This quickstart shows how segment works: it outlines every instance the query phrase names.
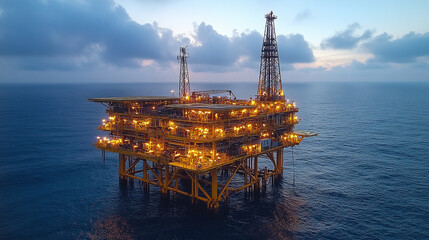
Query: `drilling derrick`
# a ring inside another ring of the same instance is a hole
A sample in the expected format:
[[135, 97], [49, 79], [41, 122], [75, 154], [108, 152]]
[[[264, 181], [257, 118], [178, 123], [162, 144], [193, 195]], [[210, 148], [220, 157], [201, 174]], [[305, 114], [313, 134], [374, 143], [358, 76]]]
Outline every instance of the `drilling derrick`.
[[[316, 136], [317, 133], [293, 130], [300, 120], [296, 114], [299, 110], [294, 101], [285, 100], [282, 89], [276, 38], [274, 28], [274, 16], [272, 12], [266, 16], [266, 25], [261, 58], [261, 66], [257, 101], [250, 99], [237, 99], [231, 90], [206, 90], [190, 92], [190, 86], [187, 62], [188, 54], [185, 47], [180, 47], [180, 54], [177, 58], [180, 62], [179, 97], [169, 96], [145, 96], [90, 98], [89, 101], [100, 103], [106, 108], [107, 117], [102, 120], [98, 129], [105, 132], [105, 136], [99, 136], [94, 144], [105, 155], [105, 151], [118, 153], [118, 171], [121, 181], [128, 179], [141, 181], [145, 190], [149, 191], [150, 186], [159, 187], [162, 194], [168, 197], [171, 193], [184, 195], [195, 201], [205, 202], [208, 208], [218, 209], [220, 203], [226, 204], [230, 195], [241, 191], [258, 193], [267, 189], [267, 182], [280, 180], [284, 170], [284, 149], [298, 145], [306, 137]], [[291, 159], [293, 163], [293, 153]]]
[[259, 82], [257, 96], [258, 100], [263, 101], [273, 101], [284, 100], [284, 94], [282, 88], [280, 68], [278, 52], [277, 44], [274, 21], [277, 18], [272, 11], [269, 14], [265, 15], [266, 21], [263, 43], [261, 53], [261, 60], [260, 67]]
[[185, 47], [180, 47], [180, 53], [178, 57], [177, 55], [177, 58], [180, 62], [179, 86], [179, 97], [189, 99], [190, 93], [190, 88], [189, 75], [188, 70], [187, 59], [189, 55], [186, 51], [187, 46]]

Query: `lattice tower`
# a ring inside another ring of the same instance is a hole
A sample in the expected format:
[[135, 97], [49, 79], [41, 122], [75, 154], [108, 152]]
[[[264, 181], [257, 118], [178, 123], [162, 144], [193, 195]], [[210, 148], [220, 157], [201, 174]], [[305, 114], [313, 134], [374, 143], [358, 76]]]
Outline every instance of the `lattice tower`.
[[186, 51], [187, 46], [185, 47], [180, 47], [180, 53], [178, 57], [177, 55], [177, 58], [180, 62], [179, 86], [179, 97], [185, 98], [189, 98], [190, 94], [191, 94], [190, 90], [190, 86], [188, 68], [187, 59], [189, 55]]
[[272, 10], [269, 14], [265, 15], [266, 21], [263, 43], [261, 53], [261, 60], [260, 67], [259, 82], [257, 96], [258, 100], [263, 101], [271, 101], [284, 100], [284, 93], [282, 87], [280, 68], [278, 50], [275, 29], [274, 20], [278, 18], [273, 14]]

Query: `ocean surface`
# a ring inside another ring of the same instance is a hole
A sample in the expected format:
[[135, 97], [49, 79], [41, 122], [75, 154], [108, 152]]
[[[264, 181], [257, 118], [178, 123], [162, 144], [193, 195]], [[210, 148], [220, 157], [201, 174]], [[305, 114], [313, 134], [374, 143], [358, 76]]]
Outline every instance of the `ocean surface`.
[[[169, 202], [161, 198], [159, 189], [153, 186], [147, 194], [138, 182], [121, 184], [117, 174], [117, 154], [107, 153], [105, 161], [92, 143], [102, 132], [95, 130], [105, 116], [105, 108], [100, 104], [88, 102], [89, 97], [156, 95], [171, 95], [170, 90], [177, 89], [177, 83], [113, 84], [0, 84], [0, 239], [429, 239], [429, 83], [288, 83], [283, 84], [288, 98], [297, 101], [301, 121], [295, 129], [319, 132], [319, 136], [306, 139], [294, 149], [295, 177], [294, 182], [290, 148], [285, 150], [285, 172], [281, 182], [274, 186], [269, 185], [266, 191], [256, 198], [240, 193], [232, 196], [227, 207], [222, 208], [217, 214], [206, 210], [204, 206], [193, 205], [189, 199], [178, 195], [172, 196]], [[240, 98], [248, 98], [256, 93], [257, 83], [217, 84], [193, 84], [191, 89], [232, 89]]]

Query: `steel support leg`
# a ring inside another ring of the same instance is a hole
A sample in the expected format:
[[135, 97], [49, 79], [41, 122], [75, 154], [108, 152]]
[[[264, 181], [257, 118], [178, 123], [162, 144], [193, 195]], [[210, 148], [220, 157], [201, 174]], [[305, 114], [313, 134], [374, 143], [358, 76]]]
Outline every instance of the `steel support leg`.
[[217, 179], [217, 175], [218, 169], [213, 169], [210, 171], [211, 179], [211, 188], [212, 186], [211, 193], [211, 197], [213, 202], [212, 203], [212, 207], [215, 209], [219, 208], [219, 204], [217, 188], [218, 186]]
[[255, 192], [259, 192], [260, 184], [259, 174], [258, 169], [258, 156], [255, 156], [254, 159], [254, 176], [257, 181], [256, 182], [254, 185]]
[[120, 179], [125, 179], [126, 177], [122, 174], [125, 174], [126, 168], [126, 156], [123, 154], [119, 154], [119, 164], [118, 173], [120, 177]]

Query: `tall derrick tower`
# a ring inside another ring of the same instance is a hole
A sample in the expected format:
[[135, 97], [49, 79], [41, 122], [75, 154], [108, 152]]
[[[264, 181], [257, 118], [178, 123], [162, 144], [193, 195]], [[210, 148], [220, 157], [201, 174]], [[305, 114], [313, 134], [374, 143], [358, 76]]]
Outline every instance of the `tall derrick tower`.
[[272, 10], [269, 14], [265, 15], [266, 21], [263, 43], [261, 53], [261, 60], [260, 69], [258, 90], [257, 95], [258, 100], [263, 101], [273, 101], [284, 100], [284, 93], [282, 89], [281, 77], [279, 60], [277, 43], [275, 29], [274, 20], [278, 18], [273, 14]]
[[180, 53], [178, 57], [177, 55], [177, 58], [180, 62], [179, 86], [179, 97], [188, 99], [191, 93], [190, 90], [190, 86], [188, 68], [187, 59], [189, 55], [186, 51], [187, 46], [185, 47], [180, 47]]
[[[267, 21], [262, 49], [260, 78], [258, 92], [258, 101], [232, 98], [231, 90], [210, 90], [190, 92], [186, 47], [180, 47], [180, 54], [177, 58], [180, 62], [179, 97], [151, 96], [93, 98], [88, 100], [100, 103], [106, 107], [107, 117], [97, 129], [107, 132], [105, 137], [97, 137], [96, 147], [103, 151], [119, 153], [118, 172], [121, 179], [133, 179], [141, 181], [147, 191], [151, 185], [160, 187], [161, 193], [166, 196], [173, 192], [192, 198], [192, 202], [197, 200], [206, 202], [208, 208], [218, 209], [221, 202], [226, 204], [230, 195], [243, 190], [259, 194], [261, 189], [265, 189], [269, 180], [281, 179], [284, 169], [284, 149], [298, 145], [304, 137], [316, 136], [317, 133], [293, 130], [298, 121], [296, 103], [290, 100], [285, 101], [282, 89], [276, 39], [273, 20], [277, 18], [271, 13], [265, 16]], [[229, 93], [231, 97], [211, 96], [221, 93]]]

